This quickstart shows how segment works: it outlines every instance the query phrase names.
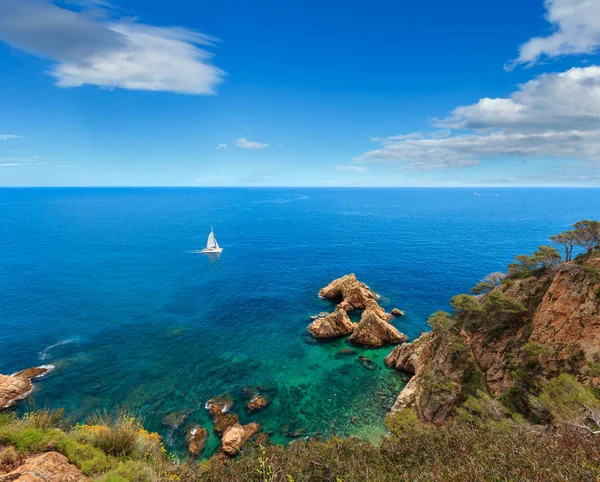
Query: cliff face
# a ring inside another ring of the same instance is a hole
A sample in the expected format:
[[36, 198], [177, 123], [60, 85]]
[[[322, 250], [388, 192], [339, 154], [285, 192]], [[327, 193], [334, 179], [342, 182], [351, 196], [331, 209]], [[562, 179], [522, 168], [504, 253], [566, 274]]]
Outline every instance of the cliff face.
[[388, 366], [415, 374], [396, 400], [393, 410], [414, 407], [422, 420], [435, 423], [441, 423], [451, 415], [454, 408], [479, 389], [522, 409], [527, 392], [540, 377], [550, 378], [561, 372], [572, 373], [585, 383], [600, 386], [600, 264], [600, 256], [580, 262], [571, 262], [524, 277], [510, 277], [489, 293], [479, 298], [467, 297], [451, 319], [447, 314], [447, 323], [437, 323], [432, 332], [423, 335], [413, 342], [396, 347], [386, 360]]

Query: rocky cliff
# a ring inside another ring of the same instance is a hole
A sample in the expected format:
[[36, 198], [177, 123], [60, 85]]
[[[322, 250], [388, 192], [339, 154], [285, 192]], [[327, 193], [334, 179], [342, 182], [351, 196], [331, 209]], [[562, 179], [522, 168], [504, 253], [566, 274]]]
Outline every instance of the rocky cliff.
[[580, 256], [576, 261], [541, 268], [529, 273], [519, 273], [509, 276], [496, 287], [481, 296], [460, 295], [452, 299], [453, 315], [441, 312], [434, 315], [430, 320], [433, 330], [410, 343], [396, 347], [386, 359], [387, 366], [414, 374], [396, 401], [393, 410], [414, 407], [420, 418], [426, 422], [441, 423], [453, 414], [453, 409], [479, 390], [501, 400], [511, 409], [528, 415], [528, 396], [540, 378], [550, 378], [564, 372], [574, 374], [584, 383], [598, 387], [600, 383], [600, 255]]
[[0, 374], [0, 409], [6, 408], [10, 406], [28, 395], [33, 388], [31, 380], [44, 375], [50, 371], [51, 367], [44, 367], [31, 368], [9, 376], [3, 375]]

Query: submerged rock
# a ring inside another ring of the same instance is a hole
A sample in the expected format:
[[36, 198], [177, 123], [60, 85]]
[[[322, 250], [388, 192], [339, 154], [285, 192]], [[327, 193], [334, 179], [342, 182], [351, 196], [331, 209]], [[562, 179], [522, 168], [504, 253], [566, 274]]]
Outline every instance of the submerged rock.
[[260, 425], [256, 423], [251, 423], [243, 426], [238, 423], [236, 423], [225, 431], [222, 438], [222, 449], [225, 454], [229, 456], [234, 456], [238, 454], [245, 443], [255, 434], [260, 430]]
[[208, 439], [208, 431], [204, 428], [200, 426], [196, 426], [188, 432], [186, 437], [186, 441], [188, 445], [188, 451], [191, 457], [198, 457], [202, 455]]
[[353, 310], [365, 308], [368, 300], [376, 300], [379, 298], [377, 294], [370, 290], [368, 286], [357, 280], [355, 274], [349, 274], [335, 280], [325, 287], [320, 290], [319, 297], [330, 299], [341, 299], [339, 306], [348, 312]]
[[362, 355], [360, 355], [357, 359], [361, 365], [369, 370], [375, 370], [376, 366], [376, 364], [369, 358]]
[[350, 356], [354, 355], [358, 352], [350, 348], [346, 348], [339, 350], [334, 356], [335, 359], [339, 359]]
[[401, 333], [384, 318], [380, 316], [381, 309], [375, 301], [371, 301], [363, 313], [360, 321], [352, 334], [349, 338], [350, 342], [363, 346], [372, 347], [380, 347], [389, 344], [397, 344], [407, 340], [407, 336]]
[[287, 436], [291, 438], [298, 438], [303, 436], [307, 434], [307, 429], [303, 427], [293, 431], [287, 433]]
[[391, 312], [391, 314], [395, 317], [401, 317], [405, 316], [405, 312], [397, 308], [393, 308]]
[[161, 421], [161, 425], [170, 429], [173, 431], [179, 428], [186, 420], [188, 416], [188, 412], [171, 412], [164, 417]]
[[333, 313], [321, 318], [318, 318], [309, 325], [308, 330], [313, 336], [319, 339], [329, 339], [347, 335], [353, 332], [356, 325], [350, 320], [346, 311], [340, 305], [339, 304]]
[[4, 475], [0, 475], [0, 481], [29, 482], [81, 482], [89, 480], [75, 465], [70, 464], [69, 460], [62, 454], [55, 452], [49, 452], [39, 455], [27, 458], [18, 468]]
[[49, 366], [43, 366], [41, 367], [31, 368], [10, 376], [0, 375], [0, 409], [8, 407], [27, 396], [33, 388], [31, 380], [44, 375], [50, 371], [53, 368]]
[[270, 403], [270, 399], [267, 395], [263, 394], [256, 393], [252, 397], [248, 403], [247, 408], [248, 412], [251, 413], [265, 409]]

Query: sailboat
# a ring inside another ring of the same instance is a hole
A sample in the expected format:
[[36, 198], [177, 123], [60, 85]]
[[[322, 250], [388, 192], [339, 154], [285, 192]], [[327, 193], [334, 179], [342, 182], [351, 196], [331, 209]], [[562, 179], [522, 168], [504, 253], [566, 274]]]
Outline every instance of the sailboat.
[[214, 234], [214, 231], [211, 225], [211, 231], [209, 234], [207, 241], [206, 248], [201, 251], [203, 253], [220, 253], [224, 250], [219, 245]]

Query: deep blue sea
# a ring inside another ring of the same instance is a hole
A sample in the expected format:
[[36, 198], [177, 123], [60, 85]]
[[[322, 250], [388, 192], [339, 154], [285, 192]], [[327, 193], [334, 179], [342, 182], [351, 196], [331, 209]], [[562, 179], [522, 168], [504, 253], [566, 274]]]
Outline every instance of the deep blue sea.
[[[353, 272], [382, 296], [382, 306], [389, 310], [397, 306], [408, 314], [393, 323], [413, 339], [426, 329], [428, 314], [447, 308], [450, 296], [467, 290], [489, 272], [503, 270], [516, 254], [529, 253], [574, 222], [586, 218], [600, 219], [600, 189], [479, 189], [481, 196], [472, 196], [473, 189], [318, 189], [310, 188], [68, 189], [0, 189], [0, 374], [46, 363], [57, 366], [50, 376], [37, 382], [29, 403], [41, 407], [64, 408], [71, 419], [78, 422], [97, 410], [123, 405], [141, 413], [148, 428], [162, 433], [172, 451], [182, 450], [185, 430], [198, 423], [212, 427], [204, 403], [213, 396], [229, 392], [237, 402], [233, 409], [243, 421], [258, 420], [277, 443], [286, 443], [289, 433], [305, 428], [307, 435], [353, 434], [372, 439], [383, 431], [383, 418], [403, 384], [402, 375], [386, 369], [381, 361], [392, 349], [358, 350], [357, 355], [335, 356], [346, 342], [315, 343], [305, 332], [311, 315], [334, 308], [329, 301], [317, 298], [318, 290], [334, 278]], [[263, 412], [249, 416], [243, 411], [244, 388], [259, 386], [270, 394], [273, 404]], [[195, 253], [204, 246], [211, 224], [224, 251], [218, 258]], [[356, 360], [359, 353], [371, 358], [377, 366], [372, 371]], [[211, 450], [219, 442], [211, 436]]]

